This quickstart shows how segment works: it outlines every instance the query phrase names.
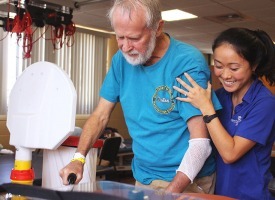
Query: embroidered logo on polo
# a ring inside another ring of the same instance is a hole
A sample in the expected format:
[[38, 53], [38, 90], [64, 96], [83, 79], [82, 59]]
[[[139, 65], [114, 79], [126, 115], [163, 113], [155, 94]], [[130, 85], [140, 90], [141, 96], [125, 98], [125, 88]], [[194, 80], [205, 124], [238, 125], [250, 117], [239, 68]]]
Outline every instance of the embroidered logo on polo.
[[175, 100], [173, 99], [172, 92], [170, 88], [166, 86], [161, 86], [157, 87], [152, 99], [154, 108], [156, 111], [162, 114], [168, 114], [174, 109], [175, 105]]
[[232, 119], [231, 118], [231, 122], [232, 122], [236, 125], [234, 126], [238, 126], [238, 125], [242, 120], [242, 116], [238, 116], [237, 119], [238, 120]]

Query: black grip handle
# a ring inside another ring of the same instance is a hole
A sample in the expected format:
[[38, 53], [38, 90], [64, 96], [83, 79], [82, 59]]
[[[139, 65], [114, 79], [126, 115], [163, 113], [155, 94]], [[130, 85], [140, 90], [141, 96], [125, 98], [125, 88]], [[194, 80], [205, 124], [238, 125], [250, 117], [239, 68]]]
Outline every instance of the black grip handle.
[[74, 173], [70, 173], [68, 176], [67, 181], [68, 179], [68, 182], [70, 185], [75, 183], [75, 182], [77, 178], [76, 174]]

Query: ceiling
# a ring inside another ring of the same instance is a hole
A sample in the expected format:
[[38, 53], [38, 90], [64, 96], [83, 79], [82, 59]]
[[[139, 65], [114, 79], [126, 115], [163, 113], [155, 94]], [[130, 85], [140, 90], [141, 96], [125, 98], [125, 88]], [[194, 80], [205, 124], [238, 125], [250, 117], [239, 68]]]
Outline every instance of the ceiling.
[[[177, 39], [191, 44], [197, 47], [204, 53], [211, 53], [211, 44], [218, 33], [230, 27], [244, 27], [252, 29], [261, 29], [266, 31], [272, 38], [275, 42], [275, 0], [160, 0], [162, 4], [162, 10], [180, 9], [198, 16], [198, 18], [171, 22], [165, 22], [165, 31]], [[48, 2], [64, 5], [73, 9], [73, 22], [78, 25], [104, 30], [109, 32], [113, 32], [106, 17], [106, 14], [112, 3], [112, 0], [78, 0], [74, 1], [70, 0], [45, 0]]]

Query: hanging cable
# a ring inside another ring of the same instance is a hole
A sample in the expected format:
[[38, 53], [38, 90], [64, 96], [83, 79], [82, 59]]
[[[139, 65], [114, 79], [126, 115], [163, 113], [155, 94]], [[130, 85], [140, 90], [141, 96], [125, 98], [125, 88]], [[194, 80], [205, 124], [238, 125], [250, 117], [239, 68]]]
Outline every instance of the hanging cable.
[[33, 34], [31, 26], [32, 24], [32, 19], [29, 13], [30, 12], [25, 12], [25, 13], [22, 20], [22, 24], [21, 26], [23, 27], [24, 31], [23, 44], [24, 58], [30, 58], [31, 54], [30, 55], [32, 48], [32, 44], [33, 46], [32, 40]]
[[25, 34], [23, 38], [23, 44], [24, 58], [29, 58], [31, 57], [32, 45], [33, 47], [32, 39], [32, 35], [26, 34]]
[[66, 45], [69, 47], [73, 46], [74, 42], [74, 36], [76, 29], [75, 25], [72, 21], [71, 23], [65, 26], [65, 36], [67, 39]]
[[[38, 40], [42, 38], [43, 39], [47, 40], [51, 40], [52, 39], [47, 39], [43, 37], [47, 31], [49, 27], [50, 26], [46, 26], [45, 31], [42, 33], [40, 35], [34, 42], [33, 40], [33, 44], [37, 42]], [[35, 33], [38, 29], [38, 26], [33, 32], [34, 35], [34, 31]]]
[[[63, 44], [62, 40], [63, 38], [63, 33], [64, 29], [62, 25], [61, 24], [59, 25], [54, 27], [54, 30], [52, 30], [52, 42], [54, 50], [58, 50], [62, 48]], [[57, 44], [59, 44], [59, 47], [57, 47]]]
[[11, 32], [16, 33], [18, 34], [16, 35], [18, 35], [24, 31], [24, 28], [22, 26], [21, 18], [20, 14], [21, 16], [20, 9], [20, 1], [18, 1], [18, 6], [17, 4], [18, 10], [16, 16], [14, 18], [13, 23], [13, 27]]

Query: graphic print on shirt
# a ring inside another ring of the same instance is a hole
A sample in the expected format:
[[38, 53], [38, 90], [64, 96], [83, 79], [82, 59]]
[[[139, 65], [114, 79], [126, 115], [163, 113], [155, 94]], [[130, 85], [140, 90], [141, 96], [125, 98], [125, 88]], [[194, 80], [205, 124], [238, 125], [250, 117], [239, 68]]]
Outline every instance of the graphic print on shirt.
[[169, 87], [165, 86], [160, 86], [158, 87], [157, 87], [152, 99], [154, 108], [156, 111], [162, 114], [168, 114], [174, 109], [175, 105], [175, 100], [174, 100], [172, 95], [172, 91]]
[[236, 125], [234, 126], [238, 126], [238, 125], [242, 120], [242, 116], [238, 116], [237, 119], [238, 120], [232, 119], [231, 118], [231, 122], [232, 122]]

